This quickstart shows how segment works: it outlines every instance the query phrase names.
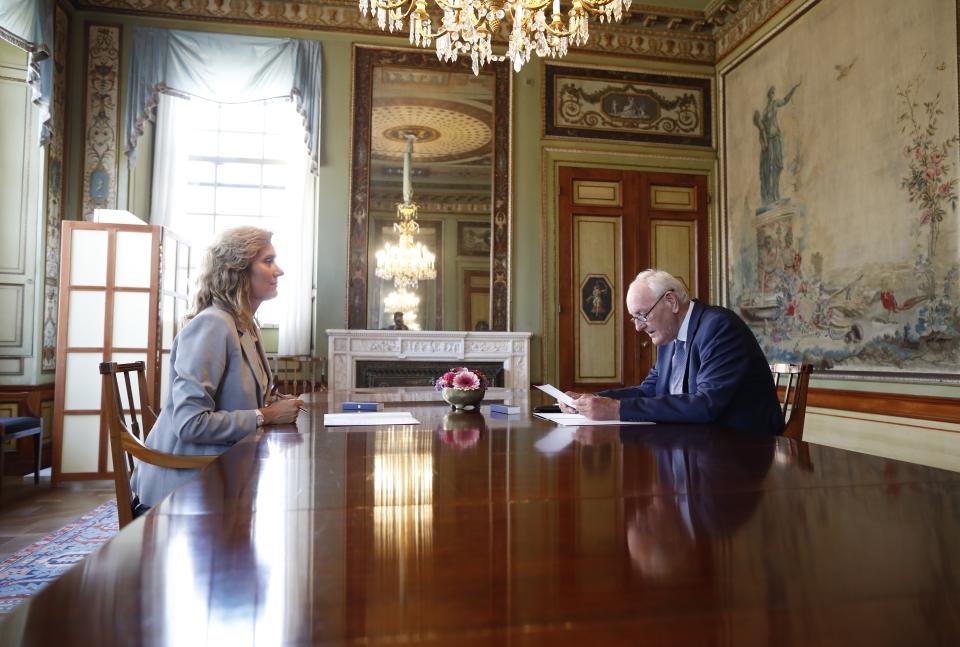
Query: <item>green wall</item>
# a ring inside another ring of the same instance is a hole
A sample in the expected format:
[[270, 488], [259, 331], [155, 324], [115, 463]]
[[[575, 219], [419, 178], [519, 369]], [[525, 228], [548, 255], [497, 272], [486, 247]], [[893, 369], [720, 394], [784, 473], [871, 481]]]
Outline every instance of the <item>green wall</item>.
[[[721, 301], [719, 261], [720, 220], [716, 204], [717, 151], [687, 148], [550, 137], [543, 135], [544, 63], [535, 58], [513, 77], [512, 152], [513, 214], [511, 248], [510, 320], [512, 329], [532, 332], [531, 379], [535, 382], [557, 380], [556, 355], [562, 341], [556, 336], [556, 174], [558, 166], [569, 165], [649, 170], [662, 169], [708, 175], [711, 200], [710, 225], [710, 299], [715, 302]], [[128, 56], [130, 26], [141, 25], [317, 39], [323, 43], [323, 117], [318, 182], [321, 207], [318, 216], [316, 268], [316, 353], [326, 355], [326, 328], [345, 328], [350, 161], [352, 44], [357, 43], [396, 47], [407, 46], [406, 39], [370, 35], [150, 18], [72, 10], [69, 66], [67, 215], [74, 218], [79, 211], [82, 164], [83, 66], [87, 22], [118, 24], [124, 26], [124, 57]], [[562, 64], [714, 77], [716, 68], [625, 57], [572, 53]], [[127, 175], [125, 159], [121, 163], [120, 204], [136, 213], [146, 215], [149, 208], [151, 143], [149, 130], [141, 143], [137, 167]], [[818, 381], [817, 386], [879, 391], [957, 396], [960, 387], [950, 385], [910, 385], [856, 381]], [[780, 14], [788, 15], [797, 1]], [[743, 46], [761, 37], [762, 31]]]

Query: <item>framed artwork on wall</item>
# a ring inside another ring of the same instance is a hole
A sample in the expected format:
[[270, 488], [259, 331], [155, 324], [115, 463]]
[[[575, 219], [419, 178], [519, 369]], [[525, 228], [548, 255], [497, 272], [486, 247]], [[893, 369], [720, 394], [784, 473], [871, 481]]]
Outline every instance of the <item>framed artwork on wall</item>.
[[491, 227], [489, 223], [475, 222], [465, 222], [461, 221], [457, 223], [458, 256], [489, 256], [490, 251]]
[[708, 147], [712, 147], [711, 82], [709, 78], [678, 76], [545, 64], [545, 135]]
[[957, 3], [940, 0], [812, 0], [764, 40], [720, 71], [722, 212], [726, 303], [751, 325], [770, 361], [809, 362], [835, 375], [922, 381], [960, 381], [960, 238], [957, 185], [960, 174], [958, 90]]

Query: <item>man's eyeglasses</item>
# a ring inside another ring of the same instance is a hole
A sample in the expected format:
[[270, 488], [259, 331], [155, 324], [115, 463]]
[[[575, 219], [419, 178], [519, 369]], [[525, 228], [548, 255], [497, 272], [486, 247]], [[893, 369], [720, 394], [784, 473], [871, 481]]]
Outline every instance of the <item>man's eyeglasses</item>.
[[672, 292], [672, 290], [665, 290], [660, 296], [653, 305], [646, 312], [642, 313], [630, 314], [629, 317], [634, 323], [646, 323], [650, 314], [656, 307], [668, 292]]

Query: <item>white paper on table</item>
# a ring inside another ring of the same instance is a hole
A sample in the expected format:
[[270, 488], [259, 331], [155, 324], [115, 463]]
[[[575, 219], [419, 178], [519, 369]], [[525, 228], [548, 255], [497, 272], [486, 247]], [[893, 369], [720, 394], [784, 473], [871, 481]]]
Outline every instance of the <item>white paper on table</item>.
[[562, 427], [557, 427], [534, 443], [535, 448], [542, 453], [549, 454], [560, 452], [573, 442], [574, 438], [574, 430]]
[[421, 423], [409, 412], [403, 411], [389, 412], [365, 412], [324, 414], [323, 423], [325, 427], [344, 426], [367, 426], [390, 425], [416, 425]]
[[540, 418], [554, 422], [559, 425], [564, 426], [591, 426], [595, 425], [600, 426], [606, 425], [610, 426], [615, 425], [644, 425], [655, 424], [651, 422], [641, 421], [603, 420], [596, 420], [590, 419], [581, 414], [553, 413], [534, 413], [533, 415]]
[[554, 398], [561, 403], [571, 407], [576, 407], [575, 401], [574, 399], [550, 384], [546, 384], [542, 385], [534, 385], [540, 390]]

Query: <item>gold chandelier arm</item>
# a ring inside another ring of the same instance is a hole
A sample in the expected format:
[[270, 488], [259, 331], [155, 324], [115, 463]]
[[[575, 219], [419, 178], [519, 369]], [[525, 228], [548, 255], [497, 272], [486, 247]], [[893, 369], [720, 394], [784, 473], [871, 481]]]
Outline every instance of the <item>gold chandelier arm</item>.
[[589, 0], [581, 0], [581, 5], [587, 12], [596, 15], [606, 13], [602, 10], [608, 5], [618, 0], [599, 0], [595, 1]]
[[543, 0], [541, 1], [535, 0], [529, 3], [525, 2], [523, 3], [523, 7], [529, 11], [535, 11], [544, 9], [552, 4], [552, 0]]
[[398, 0], [391, 2], [388, 0], [370, 0], [370, 7], [378, 9], [383, 9], [389, 11], [399, 8], [405, 4], [409, 3], [410, 6], [403, 15], [404, 17], [408, 15], [416, 0]]

